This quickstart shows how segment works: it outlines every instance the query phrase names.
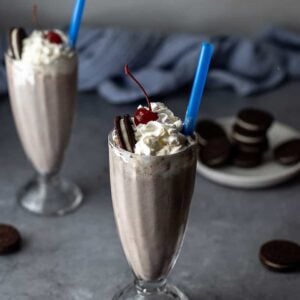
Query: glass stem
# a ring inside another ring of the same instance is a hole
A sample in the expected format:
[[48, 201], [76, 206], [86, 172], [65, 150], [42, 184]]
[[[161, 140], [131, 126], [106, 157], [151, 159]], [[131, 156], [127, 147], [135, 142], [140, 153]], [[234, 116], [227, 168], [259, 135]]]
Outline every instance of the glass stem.
[[47, 174], [38, 174], [37, 179], [40, 185], [41, 193], [45, 195], [47, 194], [49, 188], [54, 184], [55, 184], [57, 177], [57, 173], [51, 173]]
[[137, 290], [137, 292], [141, 295], [153, 295], [163, 293], [165, 289], [166, 285], [166, 279], [162, 279], [155, 281], [145, 281], [137, 279], [135, 279], [135, 286]]
[[38, 174], [38, 180], [39, 180], [41, 184], [46, 184], [50, 182], [57, 177], [57, 172], [51, 172], [53, 173], [43, 174]]

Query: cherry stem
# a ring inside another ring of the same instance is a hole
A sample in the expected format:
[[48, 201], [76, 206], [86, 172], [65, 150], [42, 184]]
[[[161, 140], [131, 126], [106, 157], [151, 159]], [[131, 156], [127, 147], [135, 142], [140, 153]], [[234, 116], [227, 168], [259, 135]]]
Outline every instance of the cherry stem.
[[32, 20], [33, 26], [34, 24], [37, 28], [38, 22], [37, 12], [38, 8], [36, 3], [35, 2], [32, 6]]
[[125, 74], [131, 77], [131, 79], [135, 81], [136, 83], [140, 88], [144, 94], [146, 98], [148, 104], [149, 110], [150, 111], [152, 111], [150, 100], [148, 95], [141, 83], [137, 80], [131, 72], [128, 65], [126, 63], [124, 70], [125, 70]]

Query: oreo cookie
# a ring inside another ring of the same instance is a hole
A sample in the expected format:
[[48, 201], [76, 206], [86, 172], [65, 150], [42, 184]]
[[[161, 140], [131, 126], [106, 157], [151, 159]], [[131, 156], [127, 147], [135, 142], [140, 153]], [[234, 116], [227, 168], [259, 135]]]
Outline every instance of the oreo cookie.
[[295, 138], [297, 139], [292, 139], [285, 142], [279, 145], [274, 149], [273, 154], [275, 160], [281, 164], [286, 165], [291, 165], [300, 162], [300, 138]]
[[232, 131], [239, 134], [243, 136], [251, 137], [255, 138], [265, 136], [266, 132], [265, 130], [248, 130], [242, 127], [235, 123], [232, 128]]
[[119, 116], [115, 117], [114, 124], [115, 129], [116, 139], [117, 146], [123, 149], [133, 153], [134, 151], [135, 146], [136, 142], [131, 120], [129, 115], [125, 115], [124, 117]]
[[210, 120], [203, 120], [197, 122], [195, 130], [199, 136], [201, 146], [199, 159], [205, 164], [211, 167], [215, 167], [222, 166], [228, 162], [236, 166], [243, 168], [253, 168], [258, 166], [263, 163], [264, 154], [269, 148], [269, 142], [267, 132], [273, 122], [273, 116], [265, 111], [253, 108], [247, 108], [240, 111], [233, 126], [230, 137], [230, 142], [227, 138], [225, 130], [215, 122]]
[[262, 142], [254, 143], [247, 143], [241, 142], [233, 138], [233, 142], [236, 148], [243, 152], [258, 153], [256, 152], [262, 153], [266, 152], [269, 148], [269, 142], [267, 138], [265, 138]]
[[27, 37], [27, 33], [26, 32], [23, 28], [17, 27], [13, 28], [12, 28], [9, 33], [9, 44], [12, 55], [14, 59], [19, 60], [22, 58], [23, 42], [23, 40]]
[[225, 165], [228, 161], [230, 157], [231, 153], [231, 144], [227, 138], [223, 137], [224, 138], [211, 139], [207, 141], [206, 145], [201, 148], [199, 153], [199, 157], [202, 162], [206, 165], [210, 167], [219, 167]]
[[231, 159], [233, 164], [239, 167], [244, 168], [252, 168], [256, 167], [260, 165], [262, 161], [262, 154], [258, 152], [247, 152], [241, 151], [237, 148], [232, 151], [232, 155]]
[[255, 145], [241, 143], [239, 142], [234, 142], [234, 147], [240, 151], [250, 153], [259, 153], [263, 154], [265, 152], [269, 149], [269, 144], [267, 140], [265, 143], [259, 144], [253, 144]]
[[235, 124], [232, 129], [232, 137], [237, 141], [242, 143], [251, 144], [256, 144], [264, 142], [266, 139], [266, 131], [259, 131], [261, 130], [254, 131], [248, 130], [241, 127], [237, 124]]
[[19, 231], [15, 228], [13, 226], [4, 224], [0, 224], [0, 255], [4, 255], [13, 253], [19, 250], [21, 246], [21, 237]]
[[117, 147], [121, 148], [125, 150], [126, 148], [125, 144], [121, 130], [120, 124], [121, 116], [116, 116], [114, 120], [114, 130], [116, 137], [115, 142], [117, 146]]
[[242, 110], [238, 113], [238, 114], [236, 122], [239, 126], [247, 130], [252, 131], [266, 131], [271, 125], [273, 121], [273, 116], [269, 113], [262, 110], [257, 109], [253, 108], [247, 108]]
[[218, 124], [217, 123], [210, 120], [200, 120], [202, 121], [198, 121], [196, 125], [195, 130], [198, 134], [199, 138], [199, 141], [201, 145], [205, 145], [207, 144], [209, 140], [222, 138], [226, 138], [226, 134], [224, 129]]
[[299, 270], [300, 266], [300, 246], [293, 242], [285, 240], [274, 240], [266, 243], [261, 246], [259, 253], [259, 257], [262, 264], [269, 269], [273, 271], [287, 272], [290, 271]]
[[136, 142], [134, 133], [130, 116], [127, 114], [121, 119], [120, 123], [123, 136], [125, 144], [127, 151], [132, 152], [134, 152], [134, 150]]

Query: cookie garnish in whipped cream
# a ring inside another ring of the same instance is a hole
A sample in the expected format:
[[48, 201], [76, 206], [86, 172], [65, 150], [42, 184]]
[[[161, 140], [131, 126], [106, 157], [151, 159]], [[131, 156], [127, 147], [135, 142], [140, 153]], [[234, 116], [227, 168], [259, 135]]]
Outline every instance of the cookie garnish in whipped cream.
[[26, 31], [22, 28], [18, 27], [15, 27], [11, 29], [9, 33], [9, 44], [11, 56], [15, 59], [20, 60], [22, 57], [23, 45], [23, 41], [27, 36], [27, 35]]
[[180, 118], [174, 115], [175, 114], [162, 103], [158, 102], [153, 102], [151, 103], [147, 94], [142, 86], [131, 73], [127, 65], [125, 67], [125, 73], [131, 77], [142, 89], [147, 99], [148, 107], [139, 106], [130, 121], [129, 116], [121, 118], [119, 115], [115, 120], [115, 129], [113, 134], [113, 138], [117, 146], [128, 151], [139, 155], [154, 156], [159, 156], [173, 154], [182, 150], [195, 141], [191, 138], [189, 138], [181, 133], [183, 124]]
[[115, 117], [114, 124], [115, 128], [114, 137], [115, 142], [117, 146], [123, 149], [133, 153], [134, 151], [135, 145], [136, 143], [135, 136], [131, 119], [129, 115], [125, 115], [124, 117], [119, 116]]

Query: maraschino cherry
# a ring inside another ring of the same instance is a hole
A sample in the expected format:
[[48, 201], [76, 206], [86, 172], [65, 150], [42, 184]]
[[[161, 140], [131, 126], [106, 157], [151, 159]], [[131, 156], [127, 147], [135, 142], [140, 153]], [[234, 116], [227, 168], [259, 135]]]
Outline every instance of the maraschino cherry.
[[125, 68], [125, 74], [131, 77], [137, 84], [141, 89], [145, 96], [148, 104], [148, 109], [144, 108], [141, 108], [137, 109], [134, 115], [134, 121], [136, 126], [140, 124], [146, 124], [150, 121], [156, 121], [158, 118], [158, 114], [152, 111], [151, 105], [148, 94], [146, 92], [144, 88], [141, 84], [133, 75], [129, 69], [128, 65], [126, 63]]
[[50, 43], [58, 44], [62, 44], [63, 42], [63, 41], [60, 35], [54, 31], [49, 31], [46, 36], [46, 37]]

